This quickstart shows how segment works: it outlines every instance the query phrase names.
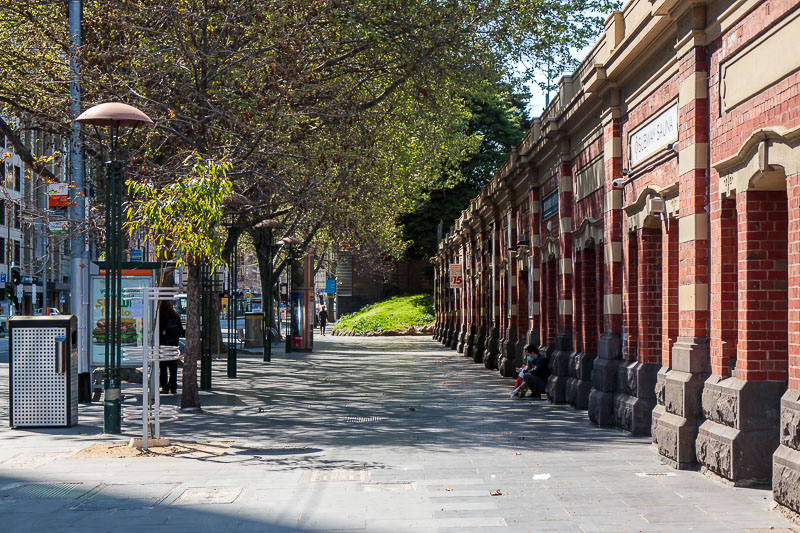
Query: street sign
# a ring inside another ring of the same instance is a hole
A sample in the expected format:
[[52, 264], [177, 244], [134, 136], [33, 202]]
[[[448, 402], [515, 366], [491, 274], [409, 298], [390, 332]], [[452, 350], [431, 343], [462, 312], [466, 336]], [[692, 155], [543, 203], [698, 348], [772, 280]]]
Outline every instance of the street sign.
[[1, 274], [0, 275], [0, 282], [5, 283], [7, 280], [7, 274], [3, 273]]
[[330, 296], [334, 296], [336, 293], [336, 280], [334, 279], [330, 279], [326, 280], [326, 293]]
[[63, 234], [68, 233], [70, 229], [70, 225], [68, 220], [63, 219], [59, 220], [50, 220], [48, 224], [48, 230], [50, 234]]
[[449, 264], [450, 282], [450, 287], [453, 289], [459, 289], [463, 288], [463, 281], [462, 264]]
[[66, 301], [65, 295], [64, 294], [60, 294], [62, 295], [59, 295], [59, 301], [62, 303]]
[[142, 262], [143, 260], [143, 250], [141, 249], [133, 249], [129, 250], [129, 258], [131, 262]]
[[67, 183], [53, 183], [48, 185], [46, 193], [48, 197], [48, 207], [69, 207], [69, 192]]
[[22, 276], [21, 279], [22, 284], [31, 284], [32, 282], [32, 278], [29, 276]]

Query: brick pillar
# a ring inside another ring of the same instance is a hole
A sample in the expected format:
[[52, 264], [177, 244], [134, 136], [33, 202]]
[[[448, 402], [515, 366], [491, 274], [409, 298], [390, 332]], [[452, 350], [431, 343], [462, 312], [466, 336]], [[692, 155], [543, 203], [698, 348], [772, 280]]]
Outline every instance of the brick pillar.
[[543, 338], [540, 333], [541, 323], [541, 252], [540, 243], [541, 213], [540, 192], [537, 187], [533, 187], [529, 193], [531, 211], [529, 232], [531, 245], [531, 264], [529, 274], [529, 283], [532, 287], [532, 307], [531, 312], [532, 318], [530, 322], [527, 337], [527, 342], [537, 346], [541, 345]]
[[787, 180], [787, 190], [789, 199], [788, 212], [788, 372], [788, 389], [781, 398], [780, 413], [780, 444], [773, 456], [773, 472], [772, 479], [773, 497], [776, 502], [790, 509], [796, 513], [800, 513], [800, 175], [792, 175]]
[[[602, 262], [598, 262], [594, 246], [576, 252], [575, 271], [573, 275], [574, 285], [573, 289], [574, 315], [573, 327], [575, 334], [577, 352], [569, 368], [570, 378], [567, 383], [567, 396], [569, 403], [578, 409], [587, 409], [591, 390], [591, 374], [597, 351], [597, 345], [599, 337], [598, 325], [602, 326], [602, 321], [598, 319], [598, 279], [602, 280], [598, 275], [598, 264], [602, 272]], [[601, 290], [602, 292], [602, 281], [600, 281]]]
[[455, 340], [455, 348], [459, 353], [463, 353], [465, 348], [470, 322], [470, 309], [469, 302], [470, 294], [469, 287], [470, 283], [467, 279], [467, 266], [471, 256], [469, 244], [471, 237], [467, 231], [462, 234], [462, 241], [460, 247], [460, 261], [462, 266], [463, 280], [462, 288], [459, 292], [460, 300], [460, 310], [459, 333]]
[[547, 384], [547, 394], [550, 401], [557, 404], [566, 403], [566, 384], [569, 377], [569, 369], [570, 363], [574, 364], [575, 353], [573, 349], [572, 328], [573, 303], [572, 298], [573, 268], [572, 260], [573, 250], [572, 220], [573, 202], [572, 171], [569, 159], [569, 139], [561, 137], [560, 144], [562, 161], [558, 169], [559, 223], [558, 295], [556, 349], [550, 362], [551, 375]]
[[622, 265], [621, 261], [622, 219], [622, 190], [612, 187], [612, 180], [622, 178], [622, 144], [618, 89], [612, 88], [611, 95], [611, 106], [603, 119], [604, 127], [604, 154], [605, 174], [604, 197], [604, 243], [602, 256], [604, 264], [602, 309], [603, 315], [603, 331], [598, 347], [598, 353], [592, 371], [592, 389], [589, 399], [589, 418], [593, 423], [603, 426], [613, 426], [613, 405], [617, 379], [617, 371], [621, 358], [622, 294]]
[[508, 249], [517, 246], [517, 218], [518, 208], [512, 206], [506, 214], [506, 248], [507, 268], [505, 278], [506, 285], [504, 292], [506, 303], [506, 308], [504, 312], [505, 322], [504, 334], [498, 361], [498, 368], [501, 375], [505, 377], [511, 377], [516, 375], [515, 371], [516, 351], [518, 336], [517, 324], [518, 320], [518, 266], [515, 253]]
[[650, 220], [636, 233], [630, 233], [629, 237], [636, 244], [629, 247], [626, 264], [628, 272], [627, 294], [625, 314], [626, 326], [630, 325], [624, 356], [627, 363], [620, 366], [617, 392], [615, 398], [616, 425], [632, 434], [647, 435], [651, 433], [652, 419], [651, 414], [656, 404], [655, 386], [658, 372], [661, 366], [662, 302], [662, 233], [660, 220]]
[[441, 278], [438, 251], [437, 255], [434, 259], [434, 302], [435, 320], [432, 338], [437, 341], [440, 325], [441, 327], [441, 315], [440, 304], [441, 302], [440, 293]]
[[499, 280], [500, 260], [499, 256], [500, 244], [501, 219], [496, 214], [491, 229], [491, 243], [490, 241], [491, 253], [490, 259], [491, 281], [490, 287], [491, 295], [491, 307], [489, 311], [490, 316], [489, 319], [490, 327], [483, 358], [483, 362], [486, 368], [495, 370], [498, 352], [499, 330], [500, 294]]
[[670, 369], [662, 378], [666, 412], [660, 415], [653, 434], [654, 441], [664, 460], [678, 468], [691, 468], [695, 463], [695, 443], [701, 412], [701, 389], [709, 371], [708, 334], [709, 306], [709, 220], [707, 211], [708, 177], [708, 69], [705, 43], [702, 30], [706, 27], [705, 6], [695, 5], [677, 22], [679, 46], [676, 50], [679, 63], [678, 136], [679, 208], [679, 335], [674, 345]]
[[467, 235], [466, 248], [467, 252], [466, 259], [466, 264], [469, 265], [469, 273], [465, 275], [465, 283], [468, 288], [467, 311], [467, 327], [464, 344], [461, 350], [465, 357], [471, 357], [472, 350], [474, 346], [477, 328], [477, 300], [476, 296], [477, 290], [477, 267], [475, 259], [476, 244], [475, 239], [475, 235], [470, 231]]
[[486, 300], [488, 296], [487, 259], [485, 244], [486, 238], [486, 233], [483, 220], [481, 220], [481, 224], [477, 237], [478, 254], [475, 267], [478, 277], [478, 281], [476, 285], [476, 312], [477, 326], [475, 340], [470, 350], [469, 355], [475, 363], [482, 362], [487, 331]]
[[788, 365], [788, 215], [785, 191], [749, 191], [737, 192], [738, 248], [738, 279], [739, 293], [737, 355], [734, 377], [726, 378], [712, 374], [705, 384], [702, 399], [703, 412], [707, 419], [700, 427], [696, 446], [697, 460], [712, 471], [736, 483], [769, 482], [772, 478], [772, 456], [779, 444], [780, 398], [786, 389]]
[[672, 349], [679, 332], [678, 288], [679, 278], [679, 258], [678, 219], [668, 216], [662, 235], [662, 249], [661, 278], [662, 282], [661, 307], [661, 327], [662, 333], [660, 347], [660, 353], [661, 367], [658, 372], [655, 390], [657, 403], [652, 413], [652, 425], [651, 432], [655, 443], [657, 436], [658, 419], [666, 412], [664, 388], [666, 375], [671, 366], [671, 359]]
[[[518, 263], [516, 330], [518, 334], [518, 338], [515, 350], [514, 368], [521, 366], [522, 362], [522, 353], [528, 342], [527, 334], [530, 320], [529, 317], [529, 282], [530, 276], [529, 272], [530, 266], [528, 251], [530, 247], [528, 243], [525, 252], [521, 254]], [[530, 235], [529, 222], [530, 217], [529, 210], [529, 202], [524, 203], [525, 210], [520, 209], [517, 216], [518, 238], [521, 242], [523, 235], [526, 241], [530, 242]]]

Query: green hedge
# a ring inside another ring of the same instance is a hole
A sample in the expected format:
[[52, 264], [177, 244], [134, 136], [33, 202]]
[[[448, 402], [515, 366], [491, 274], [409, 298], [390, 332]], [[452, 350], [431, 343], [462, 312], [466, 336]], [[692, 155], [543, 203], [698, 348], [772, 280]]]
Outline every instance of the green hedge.
[[357, 312], [341, 316], [336, 323], [336, 330], [352, 330], [359, 334], [364, 334], [369, 332], [404, 329], [410, 326], [421, 327], [433, 323], [435, 319], [432, 295], [422, 294], [411, 296], [396, 297], [364, 307]]

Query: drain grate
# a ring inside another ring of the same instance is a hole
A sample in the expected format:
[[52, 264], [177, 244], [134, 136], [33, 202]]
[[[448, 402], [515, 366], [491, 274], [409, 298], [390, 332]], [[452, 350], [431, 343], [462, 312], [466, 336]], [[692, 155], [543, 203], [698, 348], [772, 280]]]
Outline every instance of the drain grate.
[[341, 418], [341, 421], [345, 423], [373, 423], [382, 421], [387, 419], [385, 417], [375, 416], [357, 417], [359, 416], [353, 416]]
[[36, 500], [39, 499], [74, 499], [87, 492], [90, 488], [84, 487], [84, 483], [76, 482], [70, 483], [36, 483], [23, 485], [14, 489], [3, 496], [3, 498]]
[[88, 511], [137, 510], [152, 508], [163, 501], [178, 484], [172, 483], [153, 483], [136, 485], [120, 484], [101, 484], [95, 490], [83, 497], [76, 500], [70, 508], [71, 510]]

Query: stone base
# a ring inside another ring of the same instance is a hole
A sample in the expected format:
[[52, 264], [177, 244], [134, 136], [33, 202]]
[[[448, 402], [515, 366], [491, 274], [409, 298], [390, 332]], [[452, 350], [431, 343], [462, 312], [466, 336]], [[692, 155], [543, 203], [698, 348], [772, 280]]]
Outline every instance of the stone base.
[[661, 457], [662, 462], [670, 465], [674, 468], [684, 470], [697, 468], [694, 449], [698, 429], [697, 425], [691, 421], [666, 411], [663, 406], [657, 405], [653, 412], [654, 423], [652, 429], [653, 440]]
[[526, 336], [526, 340], [528, 344], [532, 344], [538, 347], [540, 344], [540, 337], [538, 329], [534, 330], [532, 329], [527, 332]]
[[548, 380], [546, 390], [549, 401], [555, 404], [563, 404], [567, 402], [566, 391], [566, 385], [569, 378], [569, 367], [570, 357], [573, 352], [562, 349], [558, 346], [564, 343], [557, 340], [557, 348], [553, 353], [549, 361], [549, 366], [551, 375]]
[[466, 336], [465, 344], [462, 352], [465, 357], [471, 357], [472, 349], [473, 349], [476, 336], [477, 327], [474, 323], [469, 326], [468, 333]]
[[456, 348], [457, 352], [464, 354], [465, 348], [467, 342], [467, 338], [469, 334], [468, 332], [471, 327], [464, 324], [460, 326], [460, 333], [457, 339]]
[[588, 407], [589, 396], [592, 388], [591, 381], [591, 376], [594, 360], [596, 358], [595, 354], [587, 354], [580, 352], [574, 352], [570, 355], [569, 364], [569, 376], [566, 386], [566, 399], [568, 403], [578, 409], [586, 410]]
[[800, 390], [787, 390], [781, 400], [780, 431], [780, 445], [773, 456], [773, 471], [772, 478], [773, 498], [777, 503], [793, 513], [800, 513]]
[[498, 359], [497, 366], [501, 376], [508, 377], [516, 377], [515, 367], [514, 365], [516, 357], [515, 351], [517, 340], [517, 336], [516, 327], [510, 325], [505, 332], [505, 336], [502, 342]]
[[486, 334], [484, 326], [480, 326], [475, 336], [475, 340], [473, 345], [470, 351], [470, 356], [475, 363], [480, 363], [483, 359], [483, 353], [485, 348]]
[[483, 356], [483, 363], [486, 368], [492, 370], [497, 368], [496, 364], [497, 360], [499, 343], [499, 332], [497, 327], [492, 327], [490, 335], [486, 341], [486, 345]]
[[588, 414], [591, 422], [597, 425], [607, 427], [614, 425], [614, 394], [617, 382], [617, 370], [621, 362], [621, 335], [610, 333], [604, 333], [599, 342], [598, 349], [598, 354], [594, 361], [591, 374], [592, 390], [589, 396]]
[[457, 348], [458, 339], [460, 334], [460, 324], [456, 324], [452, 329], [446, 343], [446, 346], [453, 349]]
[[718, 376], [711, 376], [706, 380], [702, 395], [703, 413], [707, 420], [700, 426], [695, 449], [698, 462], [716, 474], [727, 479], [737, 485], [749, 485], [769, 483], [772, 479], [772, 456], [779, 444], [780, 398], [785, 389], [784, 382], [748, 382], [733, 378], [724, 379]]
[[651, 363], [629, 362], [621, 364], [618, 370], [617, 390], [614, 401], [614, 417], [616, 426], [635, 435], [650, 435], [652, 424], [652, 411], [656, 405], [655, 386], [660, 365]]

